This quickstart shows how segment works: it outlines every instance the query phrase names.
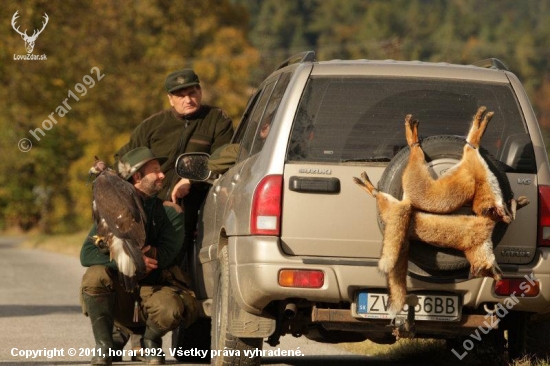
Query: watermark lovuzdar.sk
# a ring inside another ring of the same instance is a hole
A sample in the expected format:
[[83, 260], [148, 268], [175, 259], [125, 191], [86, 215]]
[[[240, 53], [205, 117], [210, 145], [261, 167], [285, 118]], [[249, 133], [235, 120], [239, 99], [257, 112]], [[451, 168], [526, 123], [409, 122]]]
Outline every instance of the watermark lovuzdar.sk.
[[14, 31], [18, 33], [22, 38], [25, 44], [25, 48], [28, 54], [24, 55], [18, 55], [14, 54], [14, 60], [22, 60], [29, 61], [42, 60], [46, 60], [47, 56], [44, 54], [40, 55], [36, 55], [32, 54], [36, 41], [39, 35], [43, 32], [47, 25], [49, 21], [48, 15], [44, 12], [42, 27], [40, 30], [36, 29], [33, 30], [33, 34], [29, 36], [26, 29], [23, 33], [19, 30], [20, 26], [17, 25], [17, 19], [19, 18], [18, 11], [16, 11], [12, 18], [11, 24]]
[[[468, 338], [464, 340], [462, 345], [464, 349], [462, 353], [457, 352], [454, 348], [451, 350], [458, 359], [461, 360], [476, 346], [473, 340], [480, 342], [482, 341], [482, 336], [487, 334], [496, 327], [499, 323], [520, 300], [517, 297], [515, 291], [501, 303], [495, 304], [495, 311], [486, 314], [484, 324], [486, 326], [479, 326], [474, 333], [470, 334], [471, 339]], [[533, 273], [524, 276], [526, 280], [519, 285], [519, 287], [524, 293], [518, 295], [523, 298], [525, 292], [529, 291], [531, 287], [536, 285], [534, 281]], [[497, 319], [493, 320], [493, 314], [497, 314]]]
[[[64, 100], [55, 108], [55, 112], [50, 113], [47, 119], [43, 120], [41, 126], [34, 129], [29, 130], [29, 132], [35, 141], [40, 141], [42, 137], [46, 137], [46, 132], [52, 129], [58, 122], [56, 117], [63, 118], [72, 108], [70, 103], [78, 102], [80, 98], [86, 95], [88, 91], [88, 88], [93, 88], [97, 82], [105, 76], [98, 67], [94, 67], [90, 70], [90, 74], [83, 75], [82, 83], [79, 82], [74, 85], [74, 92], [70, 88], [68, 92], [68, 97]], [[19, 150], [26, 153], [32, 149], [32, 142], [30, 138], [22, 138], [18, 143]]]

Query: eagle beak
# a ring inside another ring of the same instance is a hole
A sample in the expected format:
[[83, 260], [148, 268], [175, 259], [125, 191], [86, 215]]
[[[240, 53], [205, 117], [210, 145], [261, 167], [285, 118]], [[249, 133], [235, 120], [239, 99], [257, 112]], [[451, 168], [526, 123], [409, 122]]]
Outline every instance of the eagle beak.
[[99, 172], [95, 167], [95, 166], [91, 168], [90, 168], [89, 172], [89, 176], [86, 184], [87, 186], [90, 182], [90, 179], [91, 181], [93, 175], [97, 175]]
[[90, 172], [89, 176], [86, 182], [86, 186], [88, 186], [91, 180], [91, 178], [93, 174], [94, 173]]

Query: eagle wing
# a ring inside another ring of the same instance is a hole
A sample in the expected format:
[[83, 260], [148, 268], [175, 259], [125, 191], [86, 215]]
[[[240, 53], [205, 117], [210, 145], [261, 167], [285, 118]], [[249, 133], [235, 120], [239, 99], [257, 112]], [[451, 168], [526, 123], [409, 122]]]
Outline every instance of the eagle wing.
[[92, 207], [94, 219], [97, 225], [97, 233], [108, 245], [111, 257], [117, 264], [120, 276], [127, 291], [132, 291], [137, 283], [136, 277], [145, 273], [145, 265], [143, 261], [141, 249], [144, 245], [146, 236], [145, 228], [146, 218], [141, 201], [134, 187], [128, 182], [117, 176], [113, 170], [107, 170], [100, 174], [93, 183], [93, 203]]

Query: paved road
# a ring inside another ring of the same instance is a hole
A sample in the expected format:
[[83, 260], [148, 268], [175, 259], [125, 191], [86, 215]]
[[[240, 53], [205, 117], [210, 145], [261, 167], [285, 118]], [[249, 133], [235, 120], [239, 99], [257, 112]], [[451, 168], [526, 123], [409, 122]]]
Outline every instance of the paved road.
[[[0, 237], [0, 363], [18, 365], [82, 365], [89, 364], [89, 356], [79, 356], [80, 351], [93, 348], [95, 344], [91, 330], [89, 319], [82, 315], [78, 297], [80, 280], [84, 271], [77, 258], [60, 254], [43, 251], [17, 248], [17, 240]], [[265, 357], [262, 364], [281, 365], [357, 365], [373, 364], [369, 357], [352, 355], [338, 348], [309, 341], [303, 337], [298, 339], [287, 336], [281, 339], [281, 343], [277, 348], [295, 350], [299, 347], [304, 356], [300, 357]], [[43, 354], [34, 358], [19, 356], [27, 351], [51, 351], [56, 349], [58, 353], [55, 357], [48, 357]], [[170, 345], [170, 333], [164, 339], [164, 351], [168, 354]], [[167, 364], [177, 364], [176, 359], [167, 356]], [[70, 348], [77, 350], [77, 356], [67, 355]], [[116, 365], [137, 365], [128, 361]], [[263, 349], [272, 349], [266, 345]]]

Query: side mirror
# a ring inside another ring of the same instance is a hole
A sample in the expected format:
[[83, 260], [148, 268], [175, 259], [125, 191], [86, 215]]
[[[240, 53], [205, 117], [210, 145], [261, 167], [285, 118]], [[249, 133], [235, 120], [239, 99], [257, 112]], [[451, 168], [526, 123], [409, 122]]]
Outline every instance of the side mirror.
[[186, 153], [179, 156], [176, 161], [175, 165], [175, 169], [176, 173], [179, 177], [184, 178], [195, 181], [205, 181], [209, 179], [211, 175], [211, 172], [208, 167], [209, 154], [205, 153]]

